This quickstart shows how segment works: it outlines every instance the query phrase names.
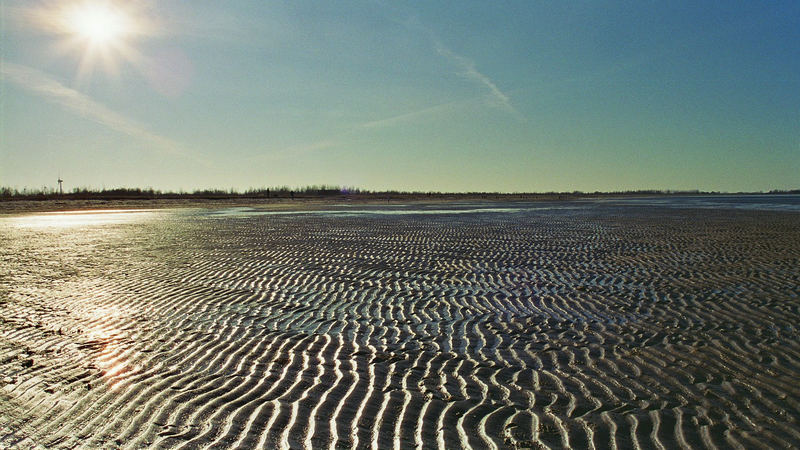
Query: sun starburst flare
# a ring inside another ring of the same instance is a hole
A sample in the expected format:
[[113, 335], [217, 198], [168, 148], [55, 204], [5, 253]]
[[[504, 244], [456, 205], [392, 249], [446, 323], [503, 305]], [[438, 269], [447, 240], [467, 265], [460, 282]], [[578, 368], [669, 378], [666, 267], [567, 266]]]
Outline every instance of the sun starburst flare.
[[100, 64], [107, 74], [115, 75], [119, 73], [119, 66], [122, 61], [138, 66], [142, 65], [142, 56], [135, 48], [136, 41], [153, 34], [154, 27], [151, 19], [147, 17], [141, 3], [109, 0], [77, 0], [72, 2], [53, 2], [37, 8], [31, 15], [38, 28], [47, 33], [56, 34], [63, 37], [56, 46], [61, 54], [80, 54], [80, 62], [78, 68], [78, 80], [83, 79], [95, 71]]

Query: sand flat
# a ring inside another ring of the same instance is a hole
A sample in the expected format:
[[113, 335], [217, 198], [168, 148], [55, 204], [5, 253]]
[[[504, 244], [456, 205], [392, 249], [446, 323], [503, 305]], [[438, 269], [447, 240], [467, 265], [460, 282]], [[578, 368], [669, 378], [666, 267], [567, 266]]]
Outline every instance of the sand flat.
[[277, 214], [256, 208], [169, 209], [105, 213], [9, 215], [0, 219], [0, 446], [108, 448], [172, 447], [274, 448], [449, 448], [638, 448], [771, 448], [800, 446], [800, 268], [800, 214], [794, 211], [674, 207], [637, 202], [552, 202], [335, 207]]

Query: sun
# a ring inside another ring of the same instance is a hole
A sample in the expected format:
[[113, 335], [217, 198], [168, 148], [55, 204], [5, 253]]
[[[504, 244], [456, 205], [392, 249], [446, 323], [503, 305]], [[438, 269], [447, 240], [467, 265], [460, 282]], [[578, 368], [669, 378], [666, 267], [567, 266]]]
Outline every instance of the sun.
[[100, 3], [86, 3], [77, 7], [69, 14], [68, 21], [72, 32], [94, 44], [101, 45], [108, 44], [116, 40], [121, 39], [129, 32], [129, 25], [122, 11], [113, 8], [109, 5]]
[[118, 74], [118, 62], [122, 60], [136, 63], [141, 58], [133, 46], [133, 42], [141, 32], [141, 22], [128, 2], [109, 0], [84, 0], [80, 2], [67, 3], [61, 17], [62, 28], [73, 48], [82, 49], [83, 54], [79, 65], [78, 78], [82, 79], [90, 74], [99, 63], [105, 68], [106, 73], [114, 75]]
[[79, 56], [78, 61], [77, 78], [79, 82], [86, 79], [100, 66], [108, 75], [119, 76], [121, 64], [132, 65], [138, 68], [144, 65], [143, 55], [137, 50], [139, 41], [150, 38], [157, 34], [160, 28], [149, 2], [126, 0], [42, 0], [38, 5], [23, 8], [23, 12], [30, 19], [31, 25], [46, 33], [56, 35], [59, 39], [53, 43], [57, 55]]
[[125, 38], [132, 30], [131, 18], [125, 15], [125, 11], [109, 3], [103, 2], [88, 2], [75, 5], [65, 16], [67, 27], [74, 35], [86, 41], [90, 44], [98, 46], [105, 46], [117, 44]]

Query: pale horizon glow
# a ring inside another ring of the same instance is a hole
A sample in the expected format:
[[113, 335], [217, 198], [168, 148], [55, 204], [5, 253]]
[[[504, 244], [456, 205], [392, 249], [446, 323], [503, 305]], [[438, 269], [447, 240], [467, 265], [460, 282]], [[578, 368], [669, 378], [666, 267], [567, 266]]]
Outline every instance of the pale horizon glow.
[[603, 2], [512, 1], [499, 4], [467, 0], [457, 8], [443, 2], [357, 0], [332, 4], [311, 1], [239, 0], [220, 2], [209, 0], [1, 0], [3, 50], [0, 56], [0, 186], [22, 189], [56, 188], [61, 175], [66, 193], [76, 188], [150, 188], [166, 191], [320, 185], [341, 185], [371, 190], [537, 192], [646, 190], [760, 191], [800, 188], [800, 4], [789, 0], [758, 4], [736, 0], [722, 4], [708, 0], [647, 3], [622, 0]]

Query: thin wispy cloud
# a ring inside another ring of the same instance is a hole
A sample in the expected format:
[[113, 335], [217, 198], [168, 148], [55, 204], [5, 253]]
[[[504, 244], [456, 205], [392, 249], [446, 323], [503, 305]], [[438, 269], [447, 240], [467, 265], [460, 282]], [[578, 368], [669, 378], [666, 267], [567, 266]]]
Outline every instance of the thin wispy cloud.
[[467, 99], [444, 103], [397, 115], [374, 120], [355, 125], [354, 130], [363, 129], [373, 129], [386, 127], [416, 120], [445, 112], [451, 110], [460, 105], [473, 101], [473, 99]]
[[435, 105], [396, 115], [354, 124], [340, 132], [326, 139], [284, 147], [252, 158], [259, 161], [278, 160], [292, 158], [309, 153], [331, 149], [341, 145], [350, 137], [364, 132], [416, 122], [458, 109], [469, 103], [475, 103], [480, 98], [471, 98], [464, 100], [459, 100]]
[[459, 107], [468, 102], [475, 102], [475, 98], [444, 103], [392, 116], [354, 124], [340, 132], [328, 138], [312, 142], [289, 146], [260, 155], [257, 159], [264, 160], [274, 160], [290, 158], [312, 152], [330, 149], [339, 145], [347, 138], [365, 131], [395, 126], [404, 123], [412, 122], [440, 114]]
[[477, 70], [475, 62], [467, 57], [457, 54], [445, 46], [439, 41], [435, 42], [436, 51], [461, 69], [459, 73], [466, 78], [483, 85], [490, 93], [493, 103], [500, 107], [509, 111], [517, 112], [511, 103], [510, 97], [505, 93], [486, 75]]
[[[521, 120], [527, 120], [513, 105], [510, 96], [499, 87], [489, 76], [478, 70], [475, 61], [465, 56], [456, 53], [446, 46], [433, 30], [421, 22], [418, 16], [414, 14], [406, 14], [406, 18], [402, 20], [394, 20], [414, 33], [427, 37], [433, 44], [435, 51], [453, 65], [459, 69], [458, 73], [465, 78], [482, 86], [488, 91], [491, 105], [511, 113]], [[394, 10], [396, 15], [401, 14], [393, 6], [380, 1], [379, 3], [390, 10]]]
[[0, 60], [0, 71], [3, 81], [11, 83], [67, 110], [85, 117], [110, 129], [130, 136], [150, 144], [154, 148], [167, 153], [180, 156], [189, 156], [178, 142], [150, 131], [143, 125], [127, 117], [112, 110], [82, 93], [64, 85], [47, 74], [36, 69], [22, 65]]

